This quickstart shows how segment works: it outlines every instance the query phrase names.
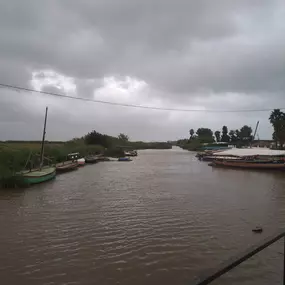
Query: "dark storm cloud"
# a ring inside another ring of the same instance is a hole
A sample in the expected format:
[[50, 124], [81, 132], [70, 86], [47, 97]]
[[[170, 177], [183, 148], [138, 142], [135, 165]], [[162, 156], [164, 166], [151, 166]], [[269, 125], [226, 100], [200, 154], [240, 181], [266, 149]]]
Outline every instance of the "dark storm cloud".
[[[146, 105], [154, 98], [164, 104], [178, 106], [187, 104], [209, 108], [246, 108], [246, 101], [249, 108], [266, 104], [273, 107], [285, 105], [285, 98], [283, 94], [285, 86], [285, 30], [284, 26], [285, 10], [283, 0], [242, 0], [238, 1], [218, 0], [214, 1], [206, 0], [195, 1], [183, 0], [175, 1], [163, 0], [100, 0], [94, 1], [60, 0], [40, 1], [0, 0], [0, 82], [24, 86], [29, 86], [33, 71], [50, 70], [73, 79], [78, 96], [92, 97], [95, 89], [104, 88], [104, 78], [108, 77], [123, 78], [127, 76], [145, 82], [151, 90], [141, 103]], [[27, 106], [21, 110], [33, 112], [33, 100], [29, 95], [23, 103], [23, 96], [17, 96], [22, 103], [6, 100], [9, 93], [0, 88], [0, 109], [2, 126], [4, 109]], [[148, 115], [148, 121], [157, 120], [161, 127], [161, 136], [165, 138], [169, 133], [160, 116]], [[63, 85], [51, 83], [43, 87], [45, 91], [65, 93]], [[127, 125], [134, 116], [134, 112], [126, 110], [127, 115], [120, 118], [122, 126]], [[61, 129], [65, 123], [66, 114], [63, 107], [57, 120], [61, 122], [56, 128]], [[135, 121], [137, 125], [147, 124], [145, 117], [139, 113], [136, 118], [141, 121]], [[111, 130], [113, 125], [101, 114], [100, 120], [104, 119], [106, 129]], [[191, 118], [198, 125], [203, 116], [194, 114]], [[5, 112], [7, 121], [17, 118], [16, 114]], [[135, 137], [143, 136], [131, 126], [129, 130]], [[66, 105], [76, 107], [76, 103], [63, 103], [59, 101], [59, 105]], [[232, 115], [230, 120], [240, 122], [238, 115]], [[44, 73], [37, 73], [38, 80], [45, 79]], [[142, 135], [150, 139], [151, 130]], [[101, 109], [108, 111], [107, 106], [100, 106]], [[64, 138], [69, 136], [65, 127]], [[119, 110], [112, 115], [118, 116]], [[188, 122], [184, 126], [188, 130]], [[120, 96], [115, 101], [120, 102]], [[81, 121], [80, 127], [85, 124]]]

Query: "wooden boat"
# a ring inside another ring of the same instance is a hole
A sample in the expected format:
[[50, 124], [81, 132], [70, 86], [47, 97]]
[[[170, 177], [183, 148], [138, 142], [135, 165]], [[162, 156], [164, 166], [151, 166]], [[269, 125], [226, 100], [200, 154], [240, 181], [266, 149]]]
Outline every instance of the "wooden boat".
[[118, 161], [124, 162], [131, 161], [133, 161], [128, 157], [121, 157], [117, 159], [119, 160]]
[[54, 179], [56, 175], [56, 168], [54, 167], [43, 167], [40, 169], [32, 169], [31, 171], [27, 170], [28, 171], [22, 171], [20, 174], [21, 177], [20, 178], [22, 184], [27, 186], [44, 182]]
[[45, 117], [44, 124], [43, 134], [41, 148], [39, 167], [37, 168], [32, 168], [28, 170], [24, 170], [18, 173], [16, 173], [16, 177], [19, 184], [26, 186], [34, 184], [36, 184], [48, 181], [55, 178], [56, 174], [56, 168], [53, 166], [43, 166], [44, 156], [44, 146], [46, 130], [47, 116], [48, 108], [46, 107]]
[[262, 169], [281, 170], [285, 170], [285, 165], [284, 161], [274, 161], [270, 160], [266, 161], [265, 160], [257, 161], [236, 160], [228, 161], [230, 160], [228, 160], [216, 160], [212, 162], [212, 166], [217, 166], [233, 168], [237, 168], [254, 169]]
[[258, 226], [257, 226], [251, 230], [253, 231], [251, 232], [258, 233], [262, 233], [263, 232], [263, 228]]
[[234, 161], [238, 160], [239, 161], [243, 159], [239, 157], [231, 157], [212, 155], [210, 156], [205, 156], [200, 160], [207, 161], [223, 160], [236, 160]]
[[85, 158], [85, 163], [90, 163], [91, 164], [98, 163], [100, 159], [100, 157], [98, 156], [88, 156], [86, 157]]
[[137, 151], [133, 150], [131, 151], [125, 151], [124, 154], [125, 156], [129, 156], [132, 157], [137, 156]]
[[78, 162], [76, 161], [72, 162], [69, 161], [65, 162], [64, 162], [56, 165], [56, 172], [59, 173], [67, 172], [75, 170], [79, 169], [78, 168]]
[[68, 159], [68, 160], [72, 160], [73, 162], [77, 162], [78, 164], [78, 166], [84, 166], [85, 164], [85, 158], [80, 158], [80, 154], [78, 152], [76, 153], [72, 153], [67, 155]]

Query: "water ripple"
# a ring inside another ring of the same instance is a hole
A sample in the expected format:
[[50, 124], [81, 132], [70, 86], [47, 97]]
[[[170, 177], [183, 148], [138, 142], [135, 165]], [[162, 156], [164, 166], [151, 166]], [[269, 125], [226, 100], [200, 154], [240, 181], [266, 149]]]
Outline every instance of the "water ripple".
[[[59, 176], [55, 181], [22, 191], [0, 193], [0, 228], [5, 229], [0, 236], [0, 279], [6, 281], [2, 284], [47, 284], [174, 284], [187, 284], [202, 270], [216, 265], [250, 245], [260, 240], [261, 236], [254, 235], [250, 229], [257, 224], [264, 225], [266, 236], [285, 224], [285, 180], [283, 176], [267, 173], [261, 173], [227, 170], [213, 170], [204, 163], [193, 160], [191, 153], [175, 149], [171, 151], [142, 151], [133, 163], [102, 163], [83, 168], [76, 172]], [[281, 272], [282, 246], [278, 244], [248, 262], [232, 273], [222, 278], [219, 284], [272, 284], [278, 284]]]

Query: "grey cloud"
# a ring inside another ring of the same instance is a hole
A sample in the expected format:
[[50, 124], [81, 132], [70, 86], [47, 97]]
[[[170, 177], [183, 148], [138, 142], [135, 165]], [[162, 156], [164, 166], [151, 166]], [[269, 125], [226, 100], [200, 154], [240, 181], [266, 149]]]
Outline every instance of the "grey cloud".
[[[205, 0], [197, 1], [181, 0], [177, 1], [133, 0], [101, 0], [93, 1], [61, 0], [41, 1], [0, 0], [0, 82], [28, 87], [31, 79], [31, 72], [35, 70], [49, 69], [73, 78], [79, 95], [85, 97], [92, 97], [95, 89], [102, 87], [104, 77], [113, 76], [120, 78], [128, 76], [145, 81], [151, 91], [146, 97], [145, 106], [150, 102], [146, 99], [156, 98], [168, 106], [201, 105], [209, 109], [218, 108], [218, 104], [224, 108], [253, 108], [265, 104], [273, 107], [285, 105], [284, 97], [285, 81], [285, 54], [284, 23], [285, 13], [282, 0], [245, 0], [235, 1], [219, 0], [215, 1]], [[95, 121], [104, 129], [113, 133], [112, 121], [116, 121], [134, 136], [149, 138], [158, 134], [162, 137], [178, 135], [190, 123], [181, 121], [169, 125], [177, 131], [169, 130], [163, 117], [154, 113], [138, 113], [128, 110], [111, 109], [107, 106], [99, 106], [102, 111]], [[59, 113], [53, 122], [57, 125], [52, 134], [65, 137], [76, 136], [76, 130], [66, 127], [72, 116], [64, 107], [68, 105], [75, 113], [77, 102], [65, 102], [51, 103]], [[6, 117], [7, 123], [12, 117], [3, 110], [17, 106], [25, 115], [34, 112], [34, 102], [29, 96], [23, 100], [22, 92], [18, 96], [19, 103], [7, 97], [12, 95], [0, 88], [0, 102], [1, 124]], [[243, 101], [230, 102], [225, 97], [227, 93], [239, 94]], [[93, 122], [86, 124], [82, 121], [73, 123], [79, 128], [84, 130], [93, 126]], [[47, 85], [43, 90], [62, 93], [66, 90]], [[247, 114], [246, 117], [255, 121], [260, 115]], [[240, 122], [238, 115], [232, 115], [230, 120]], [[200, 115], [190, 120], [204, 120]], [[16, 114], [12, 112], [14, 121], [18, 120]], [[135, 125], [144, 130], [141, 134]], [[124, 117], [119, 112], [125, 112]], [[59, 128], [64, 128], [62, 134]], [[105, 117], [104, 112], [110, 114]]]

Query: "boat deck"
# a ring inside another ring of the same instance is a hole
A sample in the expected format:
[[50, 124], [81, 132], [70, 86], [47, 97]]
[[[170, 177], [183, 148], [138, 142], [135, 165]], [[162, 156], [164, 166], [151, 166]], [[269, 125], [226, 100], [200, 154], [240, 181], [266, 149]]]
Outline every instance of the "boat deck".
[[30, 176], [34, 177], [36, 176], [40, 177], [44, 175], [46, 175], [55, 171], [55, 168], [53, 167], [44, 167], [40, 170], [41, 169], [32, 169], [30, 172], [29, 170], [23, 171], [20, 173], [26, 176]]

